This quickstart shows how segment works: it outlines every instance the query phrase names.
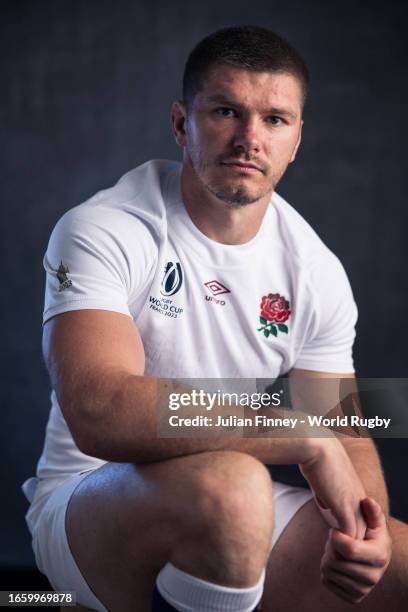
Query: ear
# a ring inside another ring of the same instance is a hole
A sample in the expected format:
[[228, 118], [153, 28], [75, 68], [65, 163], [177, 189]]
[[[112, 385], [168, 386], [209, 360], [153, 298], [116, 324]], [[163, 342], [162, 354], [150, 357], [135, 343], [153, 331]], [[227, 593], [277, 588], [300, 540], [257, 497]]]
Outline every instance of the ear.
[[302, 134], [302, 129], [304, 121], [302, 120], [301, 120], [298, 139], [297, 141], [291, 157], [290, 162], [291, 163], [295, 160], [297, 152], [299, 148], [301, 142]]
[[187, 114], [185, 105], [182, 101], [177, 101], [172, 104], [171, 118], [172, 128], [175, 139], [178, 145], [182, 147], [186, 147], [186, 138], [185, 127]]

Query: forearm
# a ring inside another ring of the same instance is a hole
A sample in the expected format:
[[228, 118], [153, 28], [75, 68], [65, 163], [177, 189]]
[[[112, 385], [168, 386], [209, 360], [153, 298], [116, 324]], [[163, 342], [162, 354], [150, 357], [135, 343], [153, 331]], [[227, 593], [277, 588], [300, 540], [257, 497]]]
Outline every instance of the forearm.
[[345, 438], [341, 440], [366, 491], [367, 495], [374, 498], [381, 506], [387, 518], [389, 515], [389, 506], [387, 489], [383, 473], [379, 456], [373, 441], [367, 438], [360, 439], [350, 438]]
[[[291, 393], [293, 405], [303, 410], [308, 414], [322, 414], [327, 415], [329, 411], [331, 417], [344, 417], [344, 412], [339, 399], [341, 395], [340, 390], [340, 380], [348, 377], [349, 393], [354, 390], [354, 408], [358, 410], [358, 415], [363, 416], [359, 404], [357, 383], [352, 375], [329, 374], [300, 370], [294, 370], [290, 373]], [[386, 515], [388, 515], [388, 497], [379, 457], [374, 444], [370, 438], [357, 438], [351, 437], [355, 432], [350, 427], [350, 435], [346, 437], [339, 437], [365, 489], [367, 495], [374, 497], [382, 507]]]
[[157, 434], [157, 417], [160, 401], [166, 394], [160, 393], [168, 383], [167, 394], [171, 392], [185, 392], [190, 389], [171, 381], [166, 382], [153, 377], [135, 376], [120, 372], [114, 374], [110, 371], [109, 376], [94, 381], [90, 375], [88, 382], [68, 397], [61, 394], [60, 403], [75, 440], [83, 452], [109, 461], [126, 462], [146, 462], [155, 461], [212, 450], [235, 450], [247, 453], [257, 458], [264, 463], [278, 463], [297, 464], [310, 460], [317, 444], [311, 442], [310, 437], [281, 437], [257, 438], [243, 437], [241, 432], [237, 430], [236, 437], [223, 436], [221, 431], [219, 437], [203, 438], [160, 438]]

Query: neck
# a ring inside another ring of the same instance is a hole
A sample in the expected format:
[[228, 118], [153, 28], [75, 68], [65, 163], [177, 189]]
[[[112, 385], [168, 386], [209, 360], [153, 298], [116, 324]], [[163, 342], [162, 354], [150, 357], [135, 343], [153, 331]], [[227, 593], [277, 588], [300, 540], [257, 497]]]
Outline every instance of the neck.
[[214, 196], [198, 179], [189, 163], [184, 163], [181, 175], [181, 188], [184, 204], [191, 219], [198, 229], [209, 238], [219, 243], [231, 245], [243, 244], [250, 241], [257, 233], [260, 227], [272, 194], [268, 194], [254, 203], [243, 205], [230, 205]]

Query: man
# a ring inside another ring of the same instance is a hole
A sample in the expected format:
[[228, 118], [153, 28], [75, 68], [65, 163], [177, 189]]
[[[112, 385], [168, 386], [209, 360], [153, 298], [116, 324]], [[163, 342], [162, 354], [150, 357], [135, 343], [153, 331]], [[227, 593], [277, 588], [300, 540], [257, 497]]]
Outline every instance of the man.
[[[356, 310], [344, 269], [301, 217], [275, 193], [275, 187], [299, 149], [308, 77], [303, 61], [287, 43], [268, 30], [256, 27], [225, 28], [203, 40], [191, 53], [185, 69], [182, 101], [173, 104], [172, 123], [176, 141], [184, 151], [182, 165], [162, 161], [148, 162], [124, 176], [118, 184], [68, 212], [55, 227], [44, 262], [48, 274], [44, 317], [44, 353], [54, 389], [45, 445], [36, 479], [24, 484], [32, 503], [27, 517], [38, 565], [56, 589], [77, 591], [78, 602], [97, 610], [144, 611], [153, 610], [254, 611], [262, 596], [262, 610], [295, 610], [302, 598], [302, 609], [341, 611], [358, 602], [361, 610], [403, 609], [407, 601], [407, 526], [388, 517], [387, 494], [377, 453], [369, 439], [303, 438], [160, 438], [156, 432], [156, 406], [162, 389], [183, 390], [181, 383], [165, 383], [164, 378], [273, 378], [288, 373], [292, 385], [311, 377], [353, 377], [352, 349]], [[324, 510], [320, 511], [310, 492], [272, 482], [264, 464], [298, 464]], [[221, 292], [224, 299], [205, 299]]]

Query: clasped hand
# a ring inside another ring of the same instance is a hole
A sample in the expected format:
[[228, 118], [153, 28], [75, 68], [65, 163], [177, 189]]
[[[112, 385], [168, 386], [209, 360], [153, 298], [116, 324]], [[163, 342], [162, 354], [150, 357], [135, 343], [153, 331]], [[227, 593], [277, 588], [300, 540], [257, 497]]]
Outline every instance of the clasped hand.
[[368, 497], [351, 461], [340, 442], [334, 438], [317, 442], [317, 447], [312, 447], [311, 458], [299, 466], [314, 492], [318, 508], [329, 510], [334, 522], [329, 520], [328, 516], [323, 513], [328, 523], [337, 527], [330, 530], [321, 564], [321, 575], [323, 584], [339, 597], [351, 603], [358, 603], [368, 595], [383, 576], [391, 558], [391, 539], [384, 514], [379, 504], [373, 498]]
[[358, 603], [364, 599], [381, 579], [385, 572], [391, 558], [391, 539], [385, 517], [379, 504], [373, 498], [367, 497], [361, 501], [361, 510], [366, 523], [366, 532], [363, 540], [356, 539], [334, 528], [330, 530], [320, 568], [322, 583], [336, 595], [350, 603]]

